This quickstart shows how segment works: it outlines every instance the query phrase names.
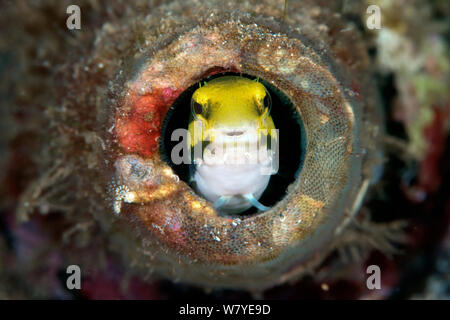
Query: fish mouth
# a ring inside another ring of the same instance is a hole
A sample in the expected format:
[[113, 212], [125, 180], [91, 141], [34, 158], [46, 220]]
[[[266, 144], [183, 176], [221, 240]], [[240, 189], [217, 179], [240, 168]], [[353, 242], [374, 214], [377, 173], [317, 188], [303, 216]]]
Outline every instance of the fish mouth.
[[232, 130], [224, 133], [226, 134], [224, 135], [231, 136], [239, 136], [243, 135], [246, 131], [247, 130]]

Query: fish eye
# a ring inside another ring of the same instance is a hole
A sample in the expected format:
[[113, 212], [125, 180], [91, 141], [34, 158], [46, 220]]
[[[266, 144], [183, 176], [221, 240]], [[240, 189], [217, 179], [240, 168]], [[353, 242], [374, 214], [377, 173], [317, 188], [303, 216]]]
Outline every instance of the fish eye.
[[267, 108], [270, 113], [270, 110], [272, 103], [271, 97], [269, 92], [266, 89], [266, 94], [263, 100], [263, 104], [264, 110], [262, 110], [264, 113], [265, 108], [266, 110]]
[[192, 108], [193, 112], [197, 115], [201, 114], [203, 111], [203, 106], [199, 103], [194, 100], [192, 100]]

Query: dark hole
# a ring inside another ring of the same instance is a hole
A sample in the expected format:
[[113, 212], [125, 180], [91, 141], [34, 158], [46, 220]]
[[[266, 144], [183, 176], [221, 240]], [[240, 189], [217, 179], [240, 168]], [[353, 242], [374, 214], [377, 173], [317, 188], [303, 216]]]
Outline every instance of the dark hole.
[[[266, 206], [273, 206], [285, 196], [287, 187], [294, 181], [301, 168], [303, 160], [305, 144], [305, 137], [302, 123], [300, 118], [295, 110], [293, 105], [286, 95], [269, 83], [261, 79], [258, 80], [266, 87], [270, 94], [272, 99], [272, 106], [271, 113], [275, 126], [279, 131], [279, 169], [277, 174], [271, 176], [268, 186], [259, 201]], [[162, 137], [160, 145], [160, 149], [162, 157], [182, 180], [190, 184], [189, 177], [190, 168], [188, 164], [174, 164], [170, 157], [172, 150], [180, 141], [171, 141], [171, 136], [173, 131], [180, 128], [188, 129], [188, 125], [190, 110], [190, 103], [192, 95], [199, 85], [196, 83], [183, 92], [171, 107], [168, 112], [163, 124]], [[257, 78], [249, 75], [229, 72], [214, 75], [203, 79], [201, 81], [209, 81], [215, 78], [226, 75], [238, 75], [252, 79]], [[257, 212], [256, 208], [251, 208], [246, 211], [238, 214], [241, 215], [249, 215]]]

